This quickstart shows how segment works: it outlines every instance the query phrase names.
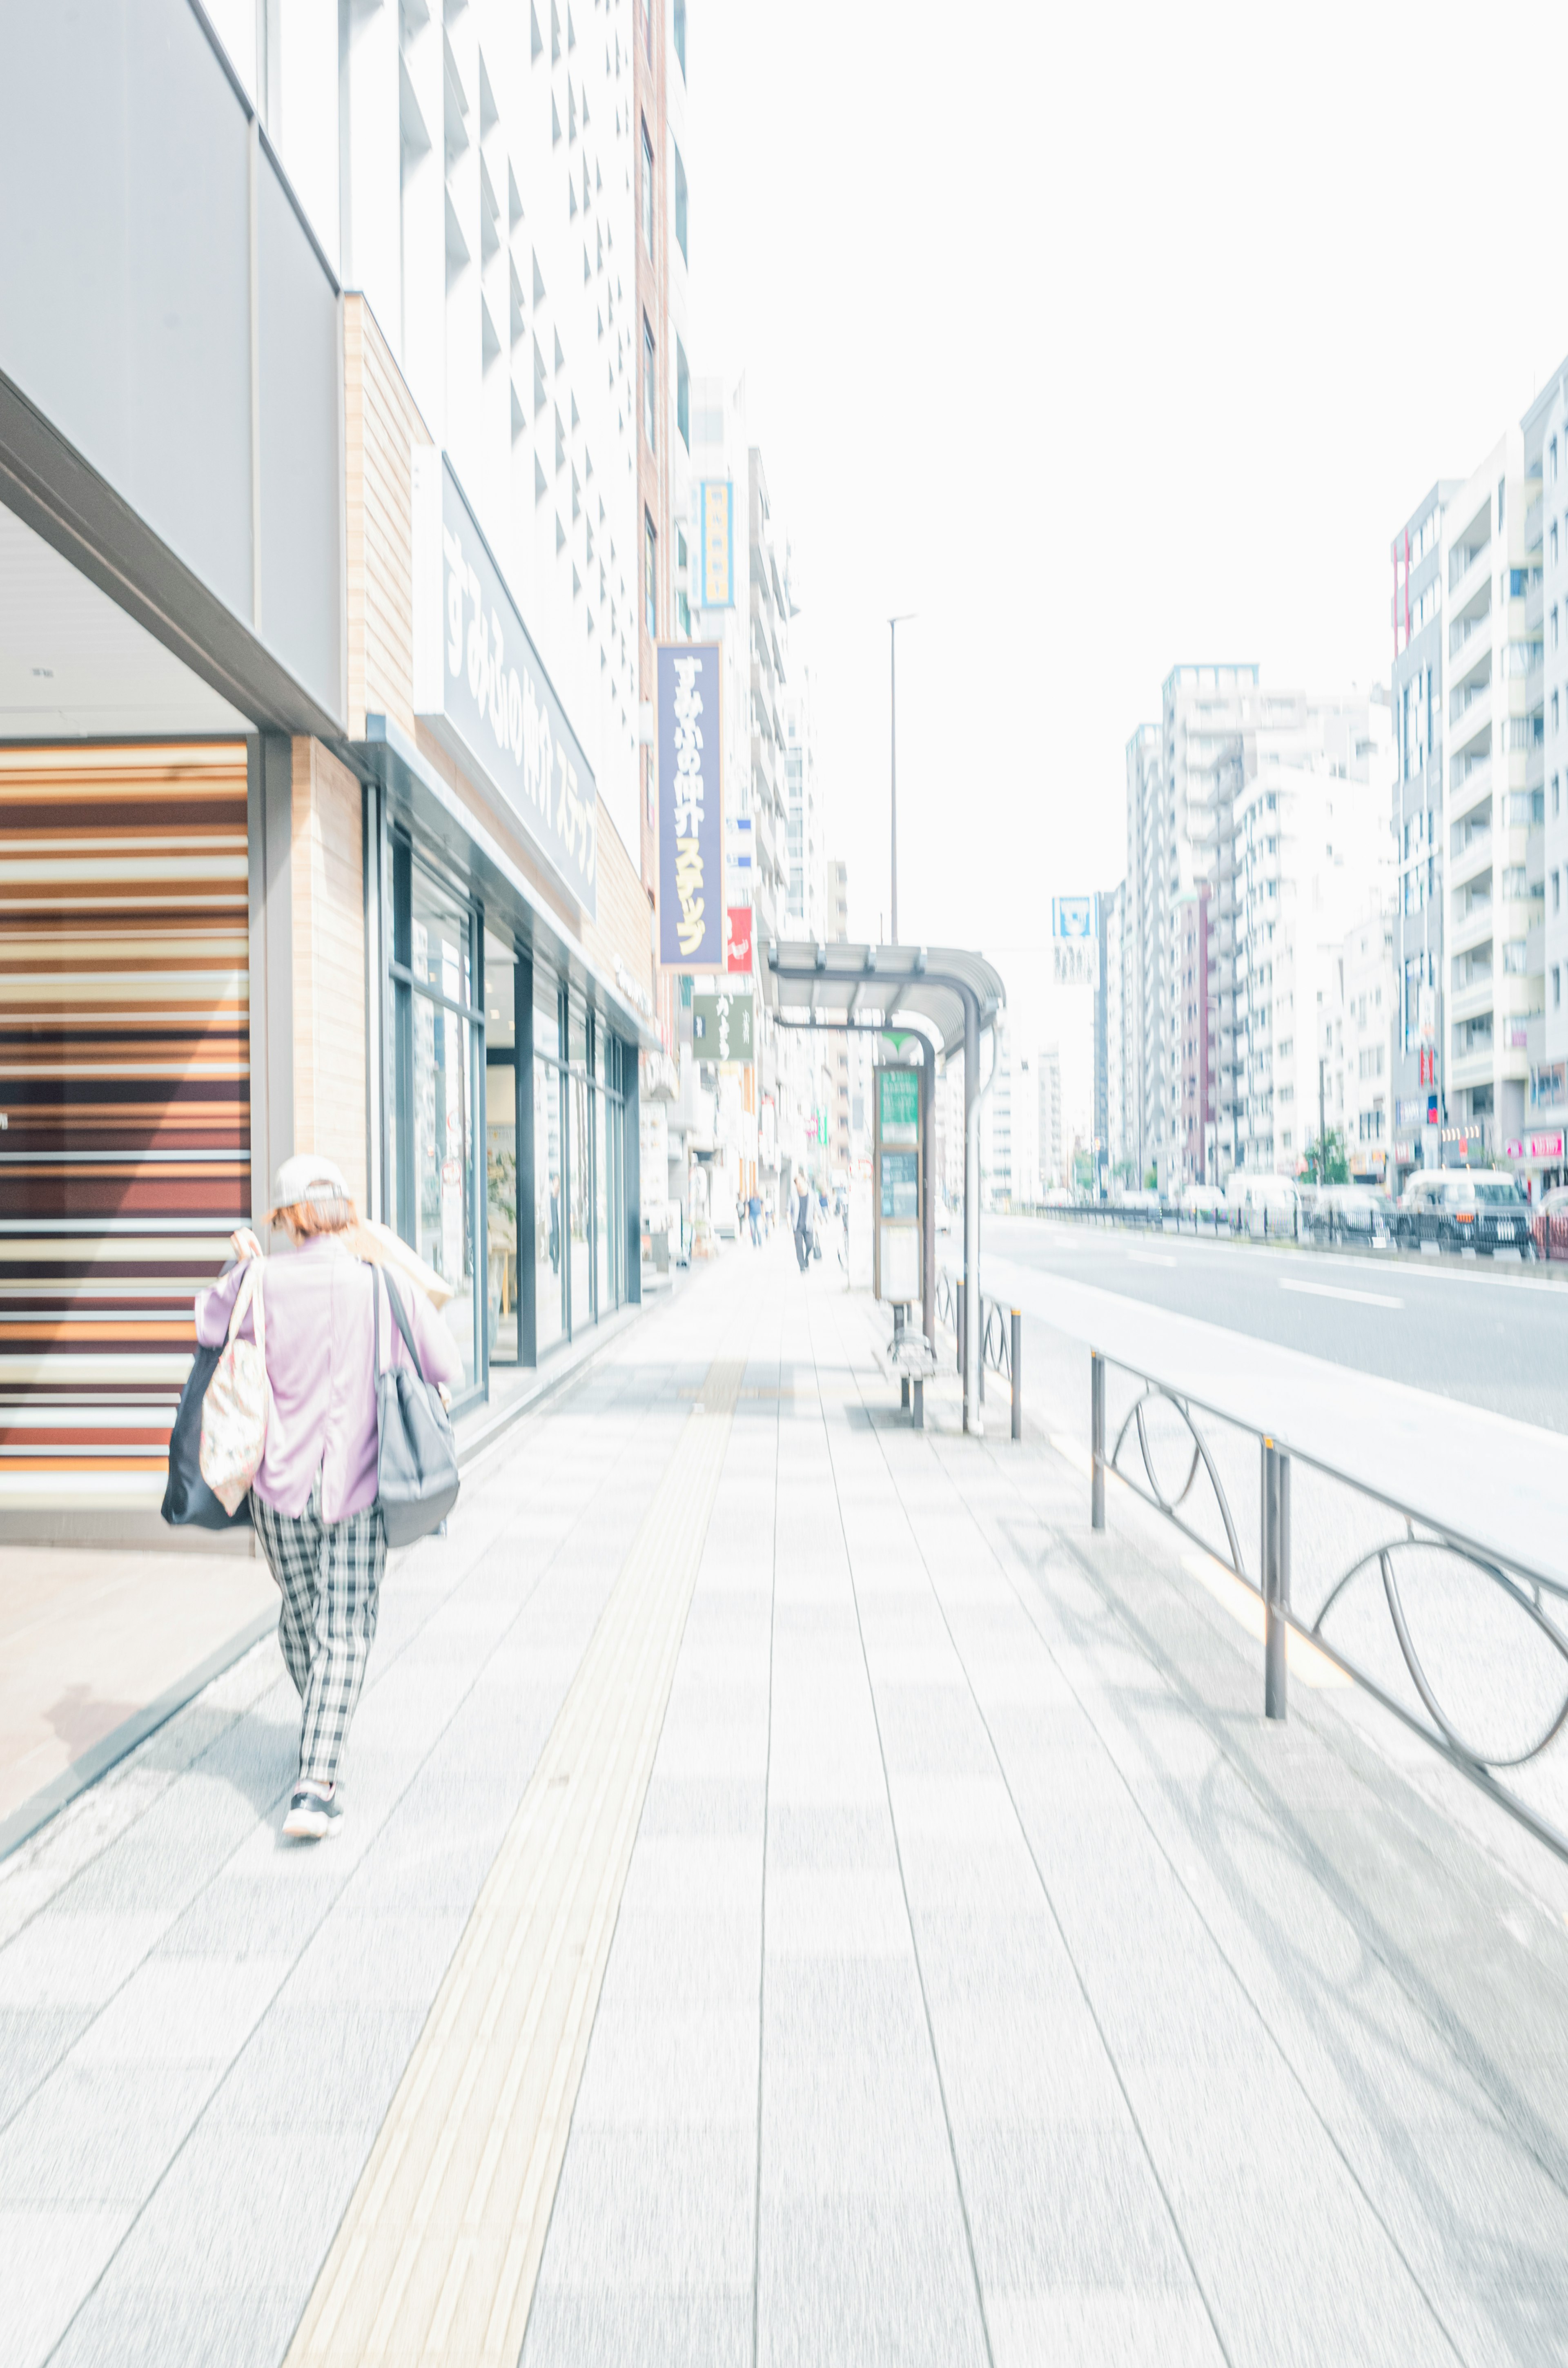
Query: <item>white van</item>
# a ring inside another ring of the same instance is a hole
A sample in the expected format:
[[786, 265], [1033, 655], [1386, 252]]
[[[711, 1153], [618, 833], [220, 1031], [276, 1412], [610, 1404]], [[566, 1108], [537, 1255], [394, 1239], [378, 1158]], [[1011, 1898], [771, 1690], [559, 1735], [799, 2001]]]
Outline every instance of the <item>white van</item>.
[[1279, 1235], [1295, 1238], [1299, 1226], [1299, 1196], [1294, 1180], [1278, 1174], [1236, 1169], [1228, 1179], [1225, 1190], [1226, 1203], [1235, 1229], [1259, 1238]]

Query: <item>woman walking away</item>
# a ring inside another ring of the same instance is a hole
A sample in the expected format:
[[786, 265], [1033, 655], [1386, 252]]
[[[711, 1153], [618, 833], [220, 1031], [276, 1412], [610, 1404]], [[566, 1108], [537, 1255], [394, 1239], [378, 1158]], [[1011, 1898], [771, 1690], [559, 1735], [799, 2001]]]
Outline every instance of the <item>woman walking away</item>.
[[[265, 1286], [265, 1354], [271, 1400], [265, 1449], [251, 1487], [254, 1522], [280, 1593], [279, 1643], [301, 1704], [299, 1774], [282, 1831], [295, 1839], [319, 1839], [340, 1827], [337, 1769], [363, 1684], [375, 1629], [386, 1546], [378, 1491], [378, 1436], [374, 1296], [383, 1289], [377, 1269], [353, 1253], [367, 1243], [340, 1170], [327, 1157], [303, 1153], [284, 1162], [275, 1179], [271, 1224], [286, 1228], [297, 1253], [267, 1259]], [[399, 1278], [426, 1378], [447, 1389], [461, 1373], [459, 1350], [422, 1291]], [[232, 1236], [238, 1264], [196, 1303], [197, 1339], [208, 1347], [222, 1342], [247, 1260], [261, 1254], [255, 1235], [244, 1228]], [[383, 1311], [381, 1332], [389, 1363], [406, 1359], [398, 1328]], [[254, 1337], [248, 1311], [239, 1337]]]

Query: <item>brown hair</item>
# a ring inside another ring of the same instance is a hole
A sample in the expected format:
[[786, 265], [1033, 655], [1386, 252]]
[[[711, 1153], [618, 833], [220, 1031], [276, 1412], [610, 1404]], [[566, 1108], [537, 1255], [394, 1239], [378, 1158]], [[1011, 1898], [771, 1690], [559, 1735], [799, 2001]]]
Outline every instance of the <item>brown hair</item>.
[[296, 1240], [349, 1231], [358, 1223], [354, 1204], [347, 1197], [333, 1192], [316, 1195], [277, 1208], [271, 1213], [271, 1223], [284, 1224]]

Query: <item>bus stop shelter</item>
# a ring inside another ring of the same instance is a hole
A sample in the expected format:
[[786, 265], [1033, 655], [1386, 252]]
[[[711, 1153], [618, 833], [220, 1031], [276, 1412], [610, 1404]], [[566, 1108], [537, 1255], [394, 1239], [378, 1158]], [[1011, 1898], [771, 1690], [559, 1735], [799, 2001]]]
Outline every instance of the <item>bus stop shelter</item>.
[[[965, 1130], [963, 1224], [963, 1417], [965, 1431], [980, 1433], [979, 1376], [981, 1346], [979, 1117], [981, 1094], [980, 1051], [982, 1034], [992, 1030], [1006, 998], [1004, 984], [994, 968], [980, 954], [947, 947], [769, 940], [761, 967], [762, 997], [780, 1027], [858, 1030], [875, 1034], [917, 1030], [931, 1051], [933, 1085], [936, 1058], [963, 1053]], [[922, 1323], [927, 1339], [935, 1334], [935, 1219], [934, 1093], [926, 1093]]]

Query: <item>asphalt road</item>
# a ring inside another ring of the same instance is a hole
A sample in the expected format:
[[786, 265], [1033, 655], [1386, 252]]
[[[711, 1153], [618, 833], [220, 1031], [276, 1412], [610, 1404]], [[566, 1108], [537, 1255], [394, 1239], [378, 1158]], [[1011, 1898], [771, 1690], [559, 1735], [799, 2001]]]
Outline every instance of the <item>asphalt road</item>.
[[1430, 1390], [1557, 1431], [1568, 1432], [1568, 1283], [1484, 1261], [1398, 1261], [1242, 1242], [1211, 1242], [1036, 1219], [994, 1216], [983, 1221], [982, 1263], [990, 1253], [1040, 1277], [1040, 1288], [1019, 1292], [1026, 1313], [1050, 1320], [1049, 1278], [1055, 1274], [1367, 1372]]

